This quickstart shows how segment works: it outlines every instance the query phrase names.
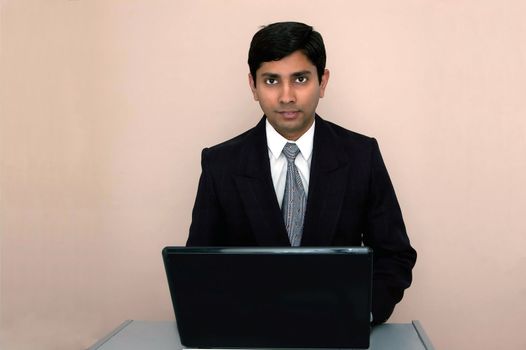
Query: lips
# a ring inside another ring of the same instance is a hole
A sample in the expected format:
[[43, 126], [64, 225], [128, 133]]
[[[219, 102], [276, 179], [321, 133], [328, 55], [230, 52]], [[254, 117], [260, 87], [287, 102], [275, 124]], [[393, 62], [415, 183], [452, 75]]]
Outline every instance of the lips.
[[286, 110], [282, 111], [278, 111], [278, 113], [284, 117], [286, 119], [291, 119], [296, 118], [299, 113], [299, 111], [297, 110]]

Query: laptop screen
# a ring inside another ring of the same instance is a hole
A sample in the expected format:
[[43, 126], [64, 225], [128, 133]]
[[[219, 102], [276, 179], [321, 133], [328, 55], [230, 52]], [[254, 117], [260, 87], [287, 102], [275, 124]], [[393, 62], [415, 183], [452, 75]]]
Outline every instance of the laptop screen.
[[162, 251], [178, 328], [182, 344], [188, 347], [231, 348], [320, 347], [327, 348], [365, 348], [369, 347], [372, 267], [372, 250], [364, 247], [312, 248], [269, 248], [167, 247]]

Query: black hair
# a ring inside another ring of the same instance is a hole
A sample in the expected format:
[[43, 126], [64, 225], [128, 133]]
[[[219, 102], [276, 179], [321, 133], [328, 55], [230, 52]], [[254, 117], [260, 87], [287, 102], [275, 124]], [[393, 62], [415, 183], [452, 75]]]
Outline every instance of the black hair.
[[261, 29], [253, 36], [250, 47], [248, 57], [248, 62], [250, 71], [255, 83], [256, 79], [256, 72], [264, 62], [275, 61], [279, 60], [299, 50], [316, 66], [318, 77], [320, 83], [325, 70], [326, 58], [326, 53], [324, 43], [321, 34], [314, 30], [312, 26], [297, 22], [279, 22], [265, 26]]

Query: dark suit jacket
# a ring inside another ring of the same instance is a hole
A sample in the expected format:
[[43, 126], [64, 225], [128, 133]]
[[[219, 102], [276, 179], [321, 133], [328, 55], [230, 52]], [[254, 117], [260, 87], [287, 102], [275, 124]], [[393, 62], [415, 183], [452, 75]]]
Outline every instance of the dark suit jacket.
[[[316, 119], [308, 196], [301, 246], [369, 246], [374, 250], [372, 312], [375, 323], [384, 322], [391, 314], [396, 303], [401, 300], [404, 290], [411, 284], [412, 276], [411, 271], [416, 259], [416, 252], [410, 245], [394, 190], [381, 156], [376, 140], [350, 131], [324, 120], [317, 115]], [[187, 246], [290, 246], [286, 230], [271, 178], [268, 150], [266, 140], [265, 117], [256, 127], [222, 144], [202, 150], [202, 169]]]

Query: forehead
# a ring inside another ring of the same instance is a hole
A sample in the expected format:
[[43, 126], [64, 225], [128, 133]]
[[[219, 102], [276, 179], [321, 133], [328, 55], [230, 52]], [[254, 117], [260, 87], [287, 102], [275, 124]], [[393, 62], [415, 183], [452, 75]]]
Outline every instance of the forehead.
[[314, 74], [316, 73], [316, 66], [309, 60], [305, 54], [300, 51], [296, 51], [291, 54], [279, 60], [275, 61], [263, 62], [257, 71], [257, 76], [269, 74], [283, 76], [287, 76], [292, 75], [298, 72], [310, 72]]

